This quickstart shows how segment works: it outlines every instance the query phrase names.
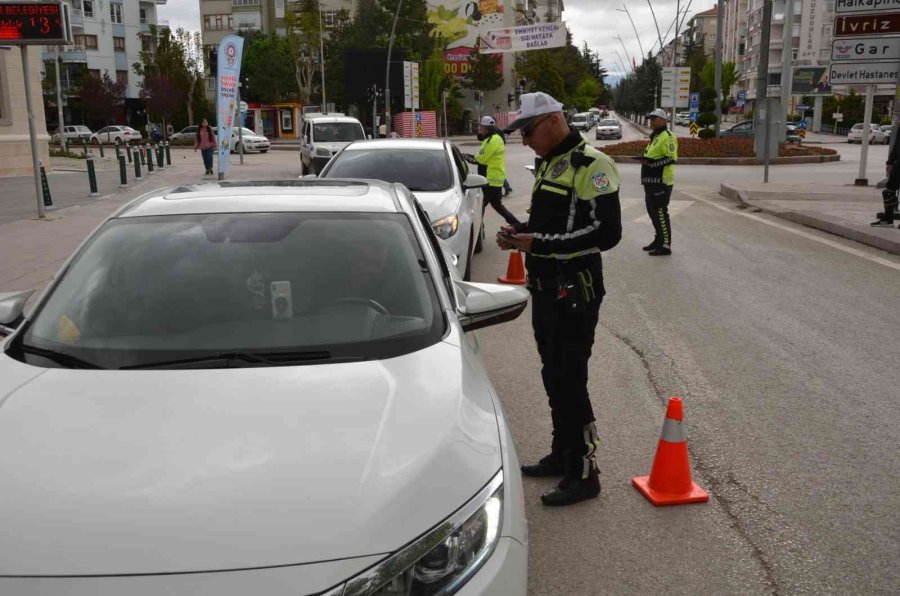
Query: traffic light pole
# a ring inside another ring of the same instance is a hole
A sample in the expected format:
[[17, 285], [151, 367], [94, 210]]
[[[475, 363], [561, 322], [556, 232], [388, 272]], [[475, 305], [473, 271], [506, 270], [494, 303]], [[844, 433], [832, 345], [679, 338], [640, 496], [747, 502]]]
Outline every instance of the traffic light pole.
[[400, 11], [402, 6], [402, 0], [399, 0], [397, 10], [393, 21], [387, 56], [385, 95], [385, 102], [386, 134], [390, 136], [391, 130], [391, 114], [390, 73], [392, 49], [395, 39], [395, 33]]

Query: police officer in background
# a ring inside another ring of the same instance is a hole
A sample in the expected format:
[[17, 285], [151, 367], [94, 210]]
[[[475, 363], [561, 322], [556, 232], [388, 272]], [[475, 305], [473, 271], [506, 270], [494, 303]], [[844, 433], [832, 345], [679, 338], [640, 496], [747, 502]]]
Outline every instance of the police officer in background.
[[598, 442], [593, 411], [587, 389], [588, 365], [604, 290], [601, 251], [612, 249], [620, 240], [622, 234], [619, 194], [620, 176], [615, 163], [606, 155], [589, 145], [579, 133], [568, 128], [562, 104], [547, 94], [541, 92], [521, 95], [519, 114], [508, 130], [521, 130], [524, 145], [531, 147], [540, 158], [536, 168], [529, 220], [522, 230], [504, 225], [496, 239], [502, 249], [517, 249], [525, 252], [529, 288], [532, 294], [532, 324], [542, 364], [542, 378], [549, 400], [553, 429], [551, 452], [535, 464], [522, 466], [522, 474], [534, 477], [563, 476], [558, 485], [540, 498], [547, 506], [564, 506], [595, 497], [600, 493], [599, 471], [594, 457]]
[[495, 120], [489, 116], [485, 116], [481, 119], [478, 131], [478, 138], [482, 143], [478, 154], [474, 156], [466, 155], [466, 160], [478, 166], [478, 174], [487, 178], [489, 186], [483, 187], [483, 194], [484, 198], [482, 206], [483, 214], [486, 209], [487, 203], [491, 205], [497, 213], [501, 215], [509, 225], [521, 228], [523, 224], [502, 204], [503, 189], [506, 178], [505, 163], [505, 141], [500, 131], [497, 130]]
[[882, 193], [884, 211], [877, 214], [877, 219], [869, 225], [876, 227], [892, 227], [895, 219], [898, 205], [898, 190], [900, 190], [900, 141], [895, 141], [890, 149], [888, 158], [886, 162], [886, 174], [888, 178]]
[[641, 182], [645, 190], [645, 202], [647, 211], [655, 230], [654, 240], [642, 249], [654, 256], [671, 255], [672, 233], [668, 208], [674, 184], [674, 165], [677, 161], [678, 144], [677, 139], [667, 127], [667, 117], [664, 110], [657, 108], [647, 115], [652, 131], [649, 142], [641, 159]]

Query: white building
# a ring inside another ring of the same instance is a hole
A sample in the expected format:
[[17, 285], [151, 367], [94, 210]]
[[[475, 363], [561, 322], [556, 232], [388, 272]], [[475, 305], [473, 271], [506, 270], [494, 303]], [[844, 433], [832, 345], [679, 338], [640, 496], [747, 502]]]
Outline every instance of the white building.
[[[61, 84], [64, 90], [75, 84], [85, 68], [91, 75], [100, 77], [107, 72], [112, 79], [126, 85], [126, 108], [117, 120], [137, 126], [141, 124], [139, 95], [141, 78], [133, 72], [132, 65], [140, 60], [140, 50], [150, 47], [150, 26], [168, 27], [168, 23], [157, 18], [157, 5], [165, 5], [167, 0], [69, 0], [71, 4], [73, 44], [62, 48]], [[55, 46], [49, 46], [43, 54], [43, 61], [54, 61], [57, 55]], [[71, 123], [72, 114], [68, 108], [64, 117], [67, 123]], [[44, 76], [55, 77], [55, 73], [49, 72]]]
[[[0, 176], [17, 176], [33, 174], [28, 121], [25, 97], [24, 77], [20, 49], [16, 47], [5, 47], [0, 50]], [[39, 47], [32, 46], [29, 50], [29, 70], [34, 114], [40, 114], [44, 110], [41, 92]], [[49, 164], [49, 138], [42, 119], [36, 116], [35, 125], [40, 157], [45, 164]]]

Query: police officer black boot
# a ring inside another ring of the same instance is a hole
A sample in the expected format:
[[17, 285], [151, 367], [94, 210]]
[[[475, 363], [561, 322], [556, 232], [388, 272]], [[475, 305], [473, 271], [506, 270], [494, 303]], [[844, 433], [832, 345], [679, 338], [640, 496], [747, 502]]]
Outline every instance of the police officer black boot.
[[878, 219], [870, 224], [872, 227], [892, 227], [894, 222], [894, 212], [897, 207], [898, 203], [897, 191], [891, 190], [886, 188], [882, 190], [884, 206], [884, 211], [877, 214]]
[[533, 477], [539, 477], [560, 476], [564, 475], [566, 470], [565, 463], [565, 458], [563, 454], [559, 452], [552, 452], [539, 460], [537, 464], [522, 465], [520, 469], [524, 476]]
[[577, 455], [566, 458], [567, 467], [565, 475], [558, 485], [540, 497], [545, 506], [566, 506], [597, 497], [601, 490], [599, 478], [599, 472], [592, 452], [588, 455]]
[[649, 244], [643, 247], [642, 248], [643, 251], [652, 251], [656, 249], [660, 246], [661, 242], [662, 241], [658, 238], [654, 238], [654, 240]]

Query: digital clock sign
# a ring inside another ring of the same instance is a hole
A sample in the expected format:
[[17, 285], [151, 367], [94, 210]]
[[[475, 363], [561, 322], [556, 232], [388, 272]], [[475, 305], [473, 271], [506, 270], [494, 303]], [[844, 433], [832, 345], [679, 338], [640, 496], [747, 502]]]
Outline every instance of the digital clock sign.
[[0, 44], [13, 45], [66, 43], [66, 21], [61, 3], [14, 3], [0, 2]]

